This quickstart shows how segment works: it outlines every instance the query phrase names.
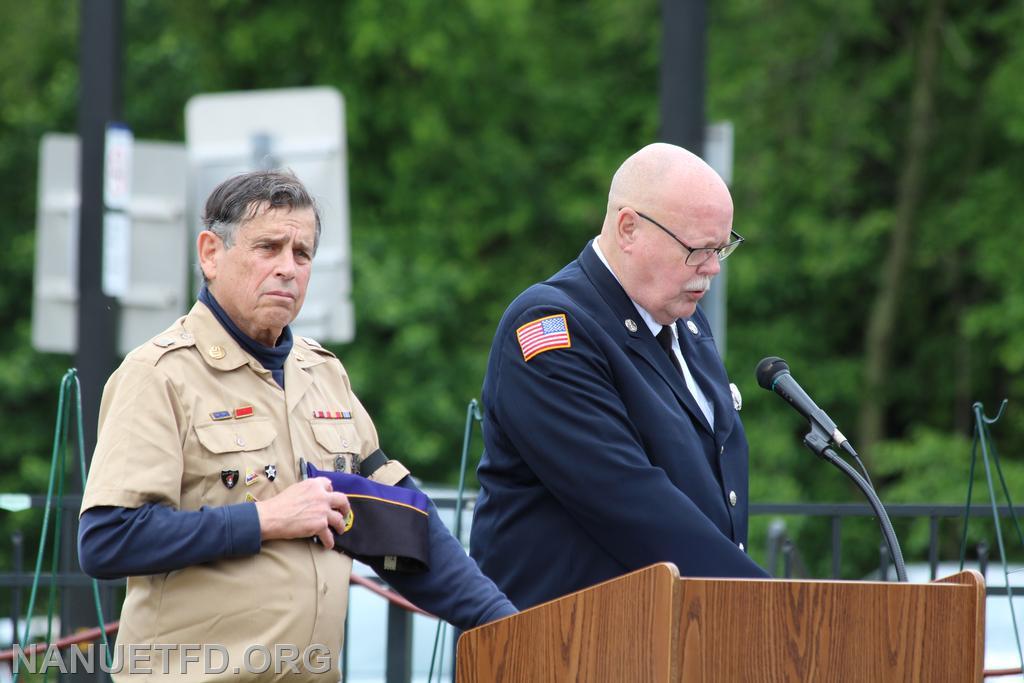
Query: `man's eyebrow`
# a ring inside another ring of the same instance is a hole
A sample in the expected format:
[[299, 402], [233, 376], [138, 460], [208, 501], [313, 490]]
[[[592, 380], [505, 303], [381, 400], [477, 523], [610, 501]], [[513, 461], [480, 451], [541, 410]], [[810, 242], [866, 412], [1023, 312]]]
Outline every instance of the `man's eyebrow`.
[[255, 243], [266, 243], [279, 244], [288, 241], [288, 237], [282, 234], [262, 233], [258, 233], [251, 238], [251, 241]]

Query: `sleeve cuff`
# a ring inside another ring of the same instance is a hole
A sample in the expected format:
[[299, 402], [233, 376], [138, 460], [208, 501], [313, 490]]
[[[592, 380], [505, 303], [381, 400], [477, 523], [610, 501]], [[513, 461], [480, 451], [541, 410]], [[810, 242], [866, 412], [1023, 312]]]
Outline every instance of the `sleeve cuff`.
[[259, 514], [254, 503], [240, 503], [225, 506], [223, 507], [226, 525], [229, 552], [229, 556], [245, 556], [257, 554], [261, 548], [261, 536]]

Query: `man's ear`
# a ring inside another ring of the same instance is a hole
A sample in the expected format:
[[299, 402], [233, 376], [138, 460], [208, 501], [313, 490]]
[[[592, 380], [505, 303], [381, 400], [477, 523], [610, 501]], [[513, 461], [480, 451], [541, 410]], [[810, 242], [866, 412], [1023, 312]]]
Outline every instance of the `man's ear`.
[[208, 230], [203, 230], [199, 235], [197, 239], [197, 251], [200, 267], [207, 280], [211, 281], [215, 280], [218, 260], [217, 256], [224, 248], [222, 239], [214, 233]]
[[620, 251], [627, 253], [631, 251], [638, 236], [637, 232], [639, 225], [638, 217], [635, 211], [627, 207], [619, 209], [615, 222], [615, 229], [616, 241], [619, 247]]

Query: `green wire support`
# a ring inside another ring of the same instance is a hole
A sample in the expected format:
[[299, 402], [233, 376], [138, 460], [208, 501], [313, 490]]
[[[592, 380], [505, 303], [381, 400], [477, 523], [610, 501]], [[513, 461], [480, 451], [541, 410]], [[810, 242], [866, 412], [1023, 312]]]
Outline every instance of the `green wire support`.
[[[75, 420], [76, 444], [79, 457], [79, 464], [84, 480], [86, 472], [84, 448], [84, 434], [82, 418], [81, 391], [76, 369], [70, 368], [61, 379], [48, 484], [39, 546], [21, 642], [24, 648], [29, 644], [30, 627], [41, 577], [50, 519], [51, 509], [55, 511], [54, 531], [51, 546], [51, 570], [47, 604], [47, 622], [46, 643], [52, 643], [52, 625], [56, 602], [57, 577], [60, 552], [60, 534], [62, 514], [62, 502], [65, 490], [66, 468], [65, 456], [68, 449], [68, 440], [73, 411]], [[92, 579], [93, 596], [108, 670], [112, 667], [112, 653], [104, 627], [98, 580]], [[14, 683], [18, 681], [20, 671], [15, 671], [13, 678]], [[65, 410], [65, 402], [73, 404], [73, 410]], [[48, 668], [43, 677], [44, 682], [50, 679]], [[57, 489], [56, 502], [54, 504], [54, 492], [55, 484]]]
[[[463, 444], [460, 461], [459, 480], [456, 498], [455, 515], [453, 534], [461, 543], [462, 529], [462, 515], [464, 500], [465, 481], [472, 435], [474, 424], [482, 422], [482, 414], [476, 399], [471, 399], [467, 407]], [[445, 639], [444, 622], [438, 620], [427, 683], [432, 683], [436, 664], [439, 681], [443, 666]]]
[[975, 420], [975, 425], [966, 504], [964, 512], [963, 532], [960, 551], [960, 571], [964, 568], [966, 553], [969, 515], [979, 443], [981, 449], [997, 542], [1004, 575], [1019, 660], [1024, 668], [1024, 655], [1013, 602], [1013, 588], [1011, 584], [1008, 557], [1005, 547], [997, 504], [997, 497], [993, 482], [992, 471], [993, 465], [997, 474], [1008, 506], [1011, 519], [1020, 543], [1024, 548], [1024, 538], [1001, 467], [997, 451], [988, 426], [996, 423], [1004, 413], [1007, 403], [1004, 398], [995, 417], [989, 418], [984, 414], [982, 402], [975, 402], [972, 407]]

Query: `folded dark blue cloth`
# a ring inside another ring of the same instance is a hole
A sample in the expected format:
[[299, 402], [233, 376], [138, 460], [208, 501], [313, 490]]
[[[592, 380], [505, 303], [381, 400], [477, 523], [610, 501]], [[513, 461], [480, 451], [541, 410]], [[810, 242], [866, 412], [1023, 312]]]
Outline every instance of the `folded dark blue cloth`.
[[307, 478], [324, 477], [331, 481], [333, 490], [346, 494], [352, 509], [345, 521], [345, 531], [341, 533], [333, 532], [336, 549], [362, 561], [373, 559], [383, 562], [384, 569], [402, 572], [421, 572], [429, 569], [429, 499], [421, 491], [381, 484], [357, 475], [340, 472], [324, 471], [307, 462], [304, 471]]

